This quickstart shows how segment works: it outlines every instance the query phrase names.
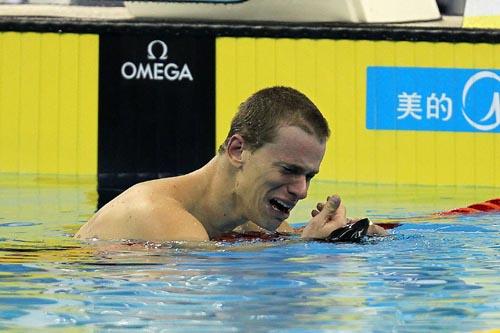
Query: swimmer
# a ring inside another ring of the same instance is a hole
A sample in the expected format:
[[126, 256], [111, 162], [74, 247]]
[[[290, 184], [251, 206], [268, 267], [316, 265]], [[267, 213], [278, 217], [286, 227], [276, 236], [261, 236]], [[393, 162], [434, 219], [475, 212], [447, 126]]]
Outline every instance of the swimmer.
[[[305, 95], [294, 89], [285, 87], [273, 87], [258, 91], [241, 104], [233, 120], [225, 142], [220, 146], [216, 155], [205, 166], [186, 175], [143, 182], [132, 186], [104, 206], [76, 233], [75, 237], [83, 239], [95, 238], [109, 240], [120, 240], [124, 239], [159, 242], [170, 241], [201, 241], [221, 239], [227, 233], [235, 232], [267, 231], [288, 234], [300, 233], [301, 238], [326, 240], [336, 230], [349, 227], [355, 223], [346, 217], [346, 211], [339, 196], [332, 195], [323, 203], [319, 203], [312, 213], [312, 218], [304, 228], [297, 230], [291, 227], [286, 221], [298, 201], [306, 197], [311, 180], [319, 171], [330, 132], [327, 122], [318, 109]], [[366, 233], [376, 235], [386, 235], [385, 229], [371, 223]]]

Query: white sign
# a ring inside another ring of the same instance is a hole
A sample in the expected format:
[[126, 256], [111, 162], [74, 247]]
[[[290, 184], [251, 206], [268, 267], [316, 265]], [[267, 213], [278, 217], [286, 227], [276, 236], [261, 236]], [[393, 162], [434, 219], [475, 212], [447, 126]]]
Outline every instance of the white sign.
[[155, 80], [160, 81], [164, 80], [173, 81], [179, 81], [186, 80], [193, 81], [193, 77], [188, 65], [185, 63], [181, 65], [174, 62], [167, 62], [168, 56], [168, 46], [163, 40], [153, 40], [148, 44], [147, 51], [147, 62], [143, 62], [137, 63], [130, 61], [125, 62], [121, 67], [121, 74], [124, 79], [129, 80]]

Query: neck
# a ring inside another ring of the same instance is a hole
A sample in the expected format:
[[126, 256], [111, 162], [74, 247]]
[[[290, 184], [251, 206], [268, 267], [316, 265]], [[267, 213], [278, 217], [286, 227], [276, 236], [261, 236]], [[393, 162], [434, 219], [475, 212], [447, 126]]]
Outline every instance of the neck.
[[237, 199], [234, 192], [235, 186], [235, 175], [236, 171], [226, 159], [224, 155], [217, 155], [199, 171], [201, 177], [205, 180], [204, 189], [204, 193], [200, 196], [199, 200], [195, 205], [194, 214], [204, 226], [210, 237], [216, 237], [224, 233], [232, 231], [236, 227], [248, 221], [237, 209]]

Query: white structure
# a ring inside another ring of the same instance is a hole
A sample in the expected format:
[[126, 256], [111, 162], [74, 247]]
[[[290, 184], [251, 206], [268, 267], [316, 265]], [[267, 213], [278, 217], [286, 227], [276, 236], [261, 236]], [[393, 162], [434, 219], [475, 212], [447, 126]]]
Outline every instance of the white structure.
[[435, 0], [240, 0], [222, 0], [178, 1], [125, 1], [125, 5], [132, 16], [139, 17], [160, 18], [190, 20], [221, 20], [254, 21], [312, 22], [354, 22], [358, 23], [365, 22], [374, 23], [424, 21], [440, 19], [440, 13]]

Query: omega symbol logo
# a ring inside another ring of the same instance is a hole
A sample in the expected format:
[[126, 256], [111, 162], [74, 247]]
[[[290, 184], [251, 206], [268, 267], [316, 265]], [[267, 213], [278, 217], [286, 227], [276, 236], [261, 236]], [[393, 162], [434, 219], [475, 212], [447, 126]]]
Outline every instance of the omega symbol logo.
[[122, 64], [121, 69], [121, 76], [127, 80], [148, 80], [161, 81], [165, 80], [170, 81], [179, 81], [186, 80], [193, 81], [193, 77], [191, 72], [187, 63], [181, 64], [172, 61], [167, 63], [169, 49], [166, 42], [159, 40], [154, 40], [148, 43], [146, 50], [146, 62], [138, 62], [128, 61]]
[[[462, 113], [466, 121], [474, 128], [481, 131], [490, 131], [496, 129], [500, 124], [500, 76], [491, 71], [482, 71], [471, 76], [464, 86], [462, 97]], [[495, 84], [491, 97], [489, 96], [478, 96], [479, 87], [474, 93], [474, 86], [482, 83], [482, 87], [492, 87], [487, 85], [492, 83]], [[467, 105], [466, 103], [472, 104], [470, 100], [475, 98], [476, 100], [472, 107]]]
[[[166, 43], [160, 40], [155, 40], [151, 42], [150, 42], [147, 49], [148, 56], [146, 57], [150, 60], [157, 60], [155, 59], [165, 60], [167, 59], [168, 47]], [[159, 57], [156, 57], [153, 51], [153, 47], [158, 44], [160, 46], [162, 51]]]

